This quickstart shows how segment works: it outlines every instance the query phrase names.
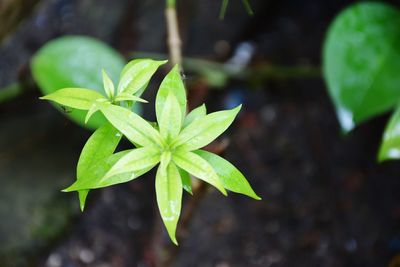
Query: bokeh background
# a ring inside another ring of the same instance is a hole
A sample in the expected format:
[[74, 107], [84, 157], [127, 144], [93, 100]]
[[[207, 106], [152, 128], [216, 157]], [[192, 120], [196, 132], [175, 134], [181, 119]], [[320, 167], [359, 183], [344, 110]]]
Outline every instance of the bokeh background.
[[[224, 21], [218, 19], [220, 0], [194, 0], [178, 1], [184, 57], [201, 59], [245, 70], [258, 70], [244, 79], [239, 72], [228, 77], [206, 76], [193, 68], [188, 68], [186, 78], [192, 107], [206, 101], [212, 111], [243, 103], [244, 107], [239, 117], [221, 141], [229, 144], [221, 153], [241, 169], [263, 200], [258, 202], [233, 193], [226, 199], [211, 187], [194, 207], [192, 218], [178, 250], [171, 250], [167, 235], [161, 225], [155, 201], [154, 172], [130, 183], [95, 191], [89, 198], [87, 211], [80, 213], [76, 195], [59, 192], [75, 180], [75, 167], [80, 151], [91, 132], [71, 122], [48, 103], [38, 100], [40, 93], [31, 79], [29, 64], [32, 55], [47, 42], [60, 36], [74, 34], [96, 37], [112, 46], [129, 59], [147, 52], [167, 55], [163, 0], [134, 1], [128, 0], [0, 0], [0, 89], [16, 82], [25, 86], [26, 92], [0, 104], [0, 266], [95, 267], [154, 267], [161, 257], [172, 257], [171, 266], [182, 267], [307, 267], [311, 266], [330, 267], [349, 266], [353, 267], [400, 266], [400, 163], [395, 161], [381, 164], [376, 163], [376, 154], [387, 114], [364, 123], [346, 136], [342, 135], [321, 74], [321, 50], [327, 27], [338, 12], [355, 1], [335, 0], [285, 0], [279, 1], [251, 0], [255, 16], [247, 15], [240, 1], [231, 0]], [[144, 98], [152, 99], [167, 68], [158, 72]], [[151, 107], [144, 107], [144, 116], [152, 119]], [[183, 203], [189, 203], [191, 197], [186, 195]]]

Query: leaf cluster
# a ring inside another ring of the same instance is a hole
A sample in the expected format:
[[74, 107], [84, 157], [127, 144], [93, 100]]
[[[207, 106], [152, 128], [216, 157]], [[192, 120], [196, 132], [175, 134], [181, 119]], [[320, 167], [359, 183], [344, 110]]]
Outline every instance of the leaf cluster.
[[[78, 191], [81, 209], [84, 209], [86, 199], [90, 190], [127, 182], [139, 177], [157, 166], [155, 182], [157, 201], [160, 213], [171, 240], [176, 244], [176, 229], [181, 210], [183, 189], [192, 194], [191, 175], [212, 185], [227, 196], [227, 190], [243, 194], [256, 199], [260, 199], [253, 190], [244, 176], [238, 169], [226, 160], [219, 156], [201, 149], [222, 134], [233, 122], [241, 107], [207, 114], [205, 105], [200, 106], [187, 114], [186, 92], [177, 65], [172, 69], [162, 82], [156, 96], [155, 107], [157, 123], [150, 123], [129, 108], [137, 102], [146, 102], [141, 96], [153, 74], [166, 61], [156, 61], [148, 59], [140, 59], [129, 62], [122, 71], [118, 87], [115, 86], [103, 69], [104, 94], [85, 88], [64, 88], [42, 98], [68, 107], [87, 111], [86, 122], [97, 112], [101, 112], [107, 120], [106, 124], [97, 129], [89, 139], [82, 150], [77, 167], [77, 179], [65, 192]], [[114, 152], [123, 135], [132, 143], [133, 148], [125, 151]]]

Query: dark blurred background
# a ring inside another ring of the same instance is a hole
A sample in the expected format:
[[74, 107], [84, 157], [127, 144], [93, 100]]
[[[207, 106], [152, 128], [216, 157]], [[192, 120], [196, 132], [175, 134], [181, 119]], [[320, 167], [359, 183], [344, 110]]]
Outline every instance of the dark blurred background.
[[[184, 56], [223, 63], [236, 61], [241, 48], [250, 56], [238, 64], [275, 70], [275, 75], [261, 72], [250, 80], [232, 77], [218, 89], [198, 78], [198, 73], [187, 71], [187, 81], [193, 105], [205, 102], [214, 110], [230, 107], [236, 103], [244, 103], [244, 109], [225, 137], [230, 143], [222, 154], [241, 169], [263, 201], [256, 201], [232, 193], [227, 199], [211, 188], [198, 204], [177, 253], [169, 256], [169, 241], [164, 229], [159, 226], [159, 216], [155, 201], [153, 173], [133, 182], [96, 191], [90, 195], [87, 210], [80, 214], [76, 195], [59, 192], [75, 179], [75, 167], [80, 151], [90, 132], [74, 124], [48, 104], [38, 100], [40, 94], [30, 80], [29, 59], [46, 42], [63, 35], [74, 34], [93, 36], [113, 46], [129, 60], [137, 52], [167, 53], [163, 1], [91, 0], [0, 0], [0, 89], [16, 81], [32, 88], [24, 94], [0, 105], [0, 266], [107, 267], [153, 266], [159, 257], [172, 257], [172, 266], [231, 267], [330, 267], [349, 266], [353, 267], [400, 266], [400, 162], [376, 163], [376, 154], [387, 114], [365, 123], [346, 136], [342, 136], [320, 72], [322, 45], [327, 27], [338, 12], [355, 1], [333, 0], [289, 0], [285, 1], [251, 0], [255, 16], [247, 15], [240, 1], [231, 0], [224, 21], [218, 19], [220, 0], [194, 0], [178, 1]], [[307, 68], [315, 70], [313, 74], [285, 75], [286, 68]], [[152, 97], [163, 75], [162, 71], [156, 76], [147, 93], [148, 98]], [[184, 203], [190, 201], [191, 196], [185, 196]], [[146, 108], [144, 116], [152, 116]]]

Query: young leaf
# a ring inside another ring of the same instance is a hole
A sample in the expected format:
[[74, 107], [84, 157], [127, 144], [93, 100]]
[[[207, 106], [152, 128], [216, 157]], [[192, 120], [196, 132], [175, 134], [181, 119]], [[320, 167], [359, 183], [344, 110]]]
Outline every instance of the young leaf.
[[182, 185], [185, 191], [186, 191], [190, 194], [193, 195], [191, 180], [189, 173], [184, 170], [180, 168], [178, 168], [180, 175], [182, 179]]
[[173, 155], [173, 162], [179, 167], [196, 177], [212, 185], [217, 188], [220, 192], [226, 196], [227, 194], [221, 181], [210, 164], [205, 160], [199, 156], [191, 152], [185, 151], [176, 151]]
[[233, 165], [229, 162], [223, 158], [213, 153], [202, 150], [198, 150], [193, 152], [201, 157], [207, 161], [213, 168], [217, 174], [220, 178], [225, 188], [233, 192], [240, 193], [248, 196], [257, 200], [262, 200], [254, 191], [242, 173]]
[[97, 102], [93, 103], [90, 109], [89, 109], [85, 118], [85, 123], [89, 123], [88, 122], [93, 115], [93, 114], [97, 112], [100, 108], [96, 103]]
[[[82, 175], [69, 187], [63, 190], [63, 192], [79, 191], [82, 190], [93, 189], [108, 186], [106, 183], [99, 183], [104, 176], [118, 160], [131, 151], [132, 150], [127, 150], [113, 154], [109, 156], [96, 161], [85, 171], [84, 175]], [[131, 175], [124, 175], [129, 178]], [[119, 179], [121, 180], [127, 177], [123, 177]]]
[[173, 93], [169, 93], [166, 102], [165, 100], [164, 108], [159, 121], [159, 127], [160, 133], [163, 139], [168, 141], [173, 140], [177, 137], [179, 133], [181, 128], [182, 120], [179, 103]]
[[103, 68], [102, 71], [103, 84], [105, 92], [109, 99], [113, 99], [114, 97], [115, 88], [113, 83], [109, 76], [107, 74], [105, 70]]
[[183, 128], [187, 126], [195, 120], [203, 117], [206, 116], [206, 108], [205, 104], [202, 105], [194, 109], [185, 117], [183, 125]]
[[147, 84], [153, 75], [159, 67], [168, 61], [156, 61], [148, 59], [137, 59], [131, 61], [126, 65], [122, 71], [120, 81], [118, 87], [118, 95], [122, 92], [126, 94], [135, 94]]
[[185, 89], [180, 73], [178, 64], [168, 73], [168, 74], [164, 79], [161, 84], [156, 97], [156, 113], [157, 121], [160, 121], [163, 113], [165, 103], [169, 94], [169, 93], [173, 93], [176, 98], [178, 102], [180, 107], [182, 121], [186, 114], [186, 93]]
[[127, 173], [132, 173], [132, 175], [135, 175], [135, 171], [139, 171], [140, 170], [154, 167], [160, 160], [160, 151], [158, 148], [149, 146], [138, 148], [133, 150], [127, 154], [115, 163], [112, 167], [106, 174], [102, 180], [102, 182], [108, 180], [111, 176], [111, 178], [116, 175]]
[[156, 180], [155, 184], [157, 201], [160, 213], [169, 235], [174, 244], [178, 245], [176, 238], [176, 229], [180, 214], [181, 210], [182, 194], [182, 183], [181, 178], [179, 172], [173, 161], [166, 165], [162, 161], [156, 173]]
[[330, 27], [324, 45], [323, 61], [324, 75], [330, 95], [335, 105], [338, 118], [344, 132], [352, 130], [355, 126], [371, 117], [382, 113], [394, 107], [399, 103], [400, 95], [400, 78], [398, 74], [400, 67], [400, 13], [398, 9], [388, 4], [376, 2], [361, 2], [351, 6], [338, 15]]
[[202, 118], [200, 118], [193, 122], [183, 129], [179, 135], [177, 141], [173, 145], [183, 150], [189, 151], [198, 149], [205, 146], [211, 142], [224, 132], [230, 125], [240, 110], [241, 105], [231, 110], [227, 110], [211, 113]]
[[147, 103], [149, 102], [141, 98], [134, 95], [129, 95], [124, 93], [120, 93], [114, 100], [117, 102], [126, 101], [131, 101], [138, 102]]
[[53, 101], [61, 105], [77, 109], [84, 110], [89, 110], [94, 102], [99, 99], [104, 99], [104, 96], [95, 91], [90, 89], [80, 88], [65, 88], [56, 91], [48, 95], [41, 97], [40, 99]]
[[[90, 176], [89, 171], [93, 165], [94, 165], [99, 161], [109, 156], [113, 153], [117, 146], [122, 136], [110, 123], [106, 123], [96, 130], [88, 140], [82, 150], [77, 166], [77, 180], [80, 180], [87, 176]], [[89, 190], [83, 190], [79, 191], [80, 205], [82, 211], [83, 211], [87, 195], [89, 192]]]
[[121, 132], [132, 142], [141, 146], [162, 146], [162, 141], [160, 135], [148, 122], [138, 115], [125, 108], [114, 105], [108, 104], [107, 103], [101, 107], [101, 111], [110, 123]]
[[381, 162], [387, 160], [396, 159], [400, 159], [400, 108], [397, 108], [395, 112], [393, 113], [387, 126], [384, 132], [382, 140], [378, 155], [378, 160]]

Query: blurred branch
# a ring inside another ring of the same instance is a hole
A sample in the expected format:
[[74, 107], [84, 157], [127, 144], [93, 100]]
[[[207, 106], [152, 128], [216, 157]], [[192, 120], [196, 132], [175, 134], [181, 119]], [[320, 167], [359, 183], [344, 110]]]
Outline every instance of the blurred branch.
[[168, 42], [169, 51], [171, 63], [173, 65], [178, 64], [180, 65], [182, 61], [181, 40], [179, 32], [178, 19], [177, 17], [176, 4], [175, 0], [167, 0], [167, 7], [165, 11], [166, 21], [167, 24]]
[[[262, 82], [266, 80], [280, 79], [284, 80], [289, 79], [297, 79], [321, 77], [321, 71], [319, 67], [310, 65], [288, 66], [279, 66], [268, 64], [263, 64], [252, 67], [249, 67], [239, 71], [235, 68], [228, 64], [215, 62], [202, 59], [190, 58], [184, 57], [182, 64], [183, 68], [188, 72], [196, 73], [205, 77], [211, 86], [220, 87], [224, 86], [229, 79], [249, 80], [250, 81]], [[135, 52], [131, 55], [136, 58], [144, 58], [165, 59], [168, 57], [164, 54], [141, 52]]]
[[2, 103], [10, 100], [20, 95], [24, 92], [26, 91], [24, 86], [19, 83], [14, 83], [0, 89], [0, 103]]
[[30, 15], [33, 10], [35, 6], [41, 0], [1, 0], [0, 3], [0, 43], [16, 28], [23, 19]]

